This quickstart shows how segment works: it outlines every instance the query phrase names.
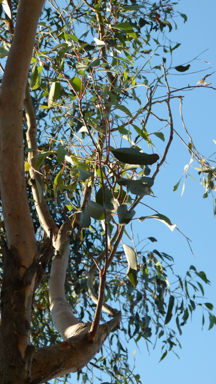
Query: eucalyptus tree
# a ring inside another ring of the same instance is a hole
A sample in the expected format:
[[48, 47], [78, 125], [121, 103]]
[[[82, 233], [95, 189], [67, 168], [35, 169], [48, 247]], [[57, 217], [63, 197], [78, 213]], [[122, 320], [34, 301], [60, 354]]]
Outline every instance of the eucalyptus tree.
[[[137, 249], [133, 235], [128, 233], [127, 225], [137, 220], [147, 223], [148, 219], [160, 220], [172, 230], [176, 228], [163, 213], [155, 212], [140, 216], [138, 207], [146, 196], [153, 196], [153, 186], [171, 145], [174, 131], [170, 100], [176, 96], [170, 89], [168, 78], [173, 53], [179, 44], [172, 44], [165, 36], [170, 33], [178, 15], [186, 21], [186, 15], [177, 12], [175, 3], [163, 1], [157, 3], [132, 1], [88, 2], [29, 0], [5, 1], [1, 2], [1, 44], [0, 49], [2, 77], [0, 99], [0, 167], [2, 257], [1, 261], [2, 275], [1, 287], [0, 374], [2, 383], [41, 383], [66, 374], [78, 371], [84, 381], [88, 380], [87, 373], [80, 372], [99, 351], [110, 332], [114, 330], [106, 347], [114, 345], [107, 357], [104, 348], [92, 365], [111, 374], [111, 382], [140, 382], [139, 376], [128, 366], [126, 349], [120, 338], [150, 341], [154, 328], [157, 338], [163, 338], [162, 360], [178, 341], [175, 330], [169, 327], [173, 316], [179, 333], [197, 304], [196, 291], [204, 292], [201, 282], [209, 283], [204, 272], [198, 272], [193, 265], [183, 278], [173, 273], [173, 257], [154, 248], [148, 252]], [[215, 318], [211, 313], [212, 305], [207, 302], [206, 309], [210, 317], [210, 326], [214, 326]], [[155, 131], [149, 131], [148, 124], [151, 119], [158, 121]], [[154, 140], [160, 140], [164, 146], [160, 156]], [[174, 69], [182, 73], [190, 67], [180, 65]], [[169, 275], [177, 277], [175, 286], [170, 286]], [[159, 114], [158, 104], [164, 108], [163, 116]], [[170, 129], [167, 142], [163, 130]], [[150, 236], [149, 241], [153, 243], [157, 240]]]

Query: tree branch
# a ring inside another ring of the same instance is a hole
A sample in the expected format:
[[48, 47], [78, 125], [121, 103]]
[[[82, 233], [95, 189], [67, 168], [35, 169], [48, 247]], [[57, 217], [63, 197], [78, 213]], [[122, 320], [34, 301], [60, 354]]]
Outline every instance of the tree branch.
[[57, 234], [58, 228], [51, 215], [48, 208], [43, 195], [39, 197], [39, 192], [35, 181], [37, 180], [40, 185], [43, 191], [43, 182], [40, 174], [35, 171], [36, 158], [33, 156], [36, 156], [38, 152], [37, 149], [37, 141], [36, 137], [37, 133], [37, 126], [35, 114], [31, 99], [31, 97], [28, 84], [26, 84], [24, 104], [26, 114], [27, 122], [28, 129], [26, 135], [28, 145], [28, 149], [29, 148], [33, 149], [33, 154], [29, 151], [28, 158], [28, 162], [33, 166], [29, 170], [30, 176], [33, 181], [32, 184], [32, 191], [38, 216], [42, 227], [49, 236], [51, 230], [55, 236], [56, 232]]
[[121, 320], [121, 315], [119, 312], [118, 315], [110, 321], [100, 326], [93, 344], [88, 338], [88, 334], [90, 327], [90, 323], [78, 324], [77, 326], [77, 330], [73, 336], [65, 342], [51, 346], [41, 348], [35, 351], [32, 364], [32, 380], [31, 384], [38, 384], [69, 373], [76, 372], [84, 367], [100, 350], [105, 340], [108, 336], [113, 328], [118, 327]]

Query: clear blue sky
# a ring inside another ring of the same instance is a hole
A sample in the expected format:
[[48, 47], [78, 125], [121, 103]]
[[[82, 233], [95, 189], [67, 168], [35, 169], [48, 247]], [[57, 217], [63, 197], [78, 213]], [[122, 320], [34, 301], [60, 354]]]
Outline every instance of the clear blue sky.
[[[190, 161], [190, 155], [176, 136], [167, 158], [167, 163], [158, 176], [153, 189], [156, 196], [153, 206], [160, 212], [167, 215], [180, 230], [192, 240], [192, 246], [195, 258], [191, 254], [186, 241], [176, 230], [172, 232], [165, 226], [159, 222], [148, 220], [138, 226], [139, 238], [153, 236], [158, 239], [157, 248], [175, 257], [175, 272], [183, 276], [191, 264], [195, 265], [198, 271], [204, 270], [212, 285], [205, 288], [206, 301], [213, 303], [216, 311], [216, 302], [215, 298], [216, 286], [215, 272], [216, 268], [216, 251], [215, 247], [216, 229], [216, 221], [213, 214], [213, 201], [211, 196], [207, 199], [203, 199], [204, 187], [189, 178], [183, 195], [181, 198], [181, 185], [177, 191], [173, 193], [173, 187], [183, 174], [184, 166]], [[216, 334], [216, 327], [208, 332], [208, 321], [202, 331], [202, 311], [196, 310], [192, 318], [183, 329], [183, 335], [179, 337], [183, 349], [176, 350], [181, 359], [177, 359], [172, 352], [158, 365], [161, 355], [160, 343], [148, 353], [144, 342], [139, 342], [139, 350], [132, 342], [130, 346], [130, 360], [133, 365], [133, 353], [136, 348], [136, 372], [140, 374], [142, 383], [150, 383], [171, 384], [215, 382]], [[174, 51], [173, 66], [187, 63], [206, 49], [209, 49], [198, 58], [213, 64], [208, 65], [200, 60], [192, 61], [190, 70], [186, 76], [178, 76], [175, 70], [173, 70], [174, 77], [168, 79], [180, 87], [188, 84], [193, 85], [206, 74], [216, 70], [216, 49], [215, 45], [216, 29], [216, 0], [181, 0], [177, 8], [188, 16], [188, 21], [183, 24], [183, 19], [179, 18], [177, 31], [173, 30], [169, 36], [173, 41], [181, 42], [181, 47]], [[185, 94], [183, 109], [185, 123], [192, 136], [197, 149], [207, 157], [216, 151], [216, 146], [211, 139], [216, 139], [215, 123], [216, 111], [215, 105], [216, 97], [216, 92], [212, 90], [200, 89]], [[173, 102], [174, 128], [185, 136], [179, 116], [179, 102]], [[216, 73], [208, 79], [216, 88]], [[71, 382], [76, 382], [76, 374], [72, 374]], [[192, 73], [202, 69], [207, 69], [207, 72]], [[193, 172], [194, 176], [198, 179], [198, 175]], [[95, 377], [94, 383], [98, 383]]]
[[[168, 163], [163, 171], [158, 175], [154, 188], [154, 192], [158, 199], [154, 199], [154, 207], [165, 214], [193, 241], [192, 246], [195, 258], [191, 254], [185, 240], [177, 231], [171, 232], [159, 222], [146, 222], [143, 232], [145, 237], [154, 236], [158, 239], [158, 249], [175, 256], [175, 271], [181, 275], [192, 264], [196, 266], [197, 270], [204, 270], [212, 285], [205, 288], [205, 295], [214, 306], [216, 312], [216, 281], [215, 277], [216, 265], [216, 250], [215, 246], [216, 230], [216, 220], [213, 215], [213, 201], [210, 195], [207, 200], [202, 198], [204, 190], [202, 186], [189, 178], [183, 195], [181, 198], [181, 186], [176, 192], [172, 191], [174, 186], [183, 174], [185, 164], [189, 163], [190, 155], [176, 136], [173, 145], [167, 158]], [[183, 329], [183, 335], [179, 337], [183, 350], [177, 350], [180, 360], [171, 353], [158, 365], [161, 354], [159, 342], [155, 350], [151, 350], [149, 354], [144, 343], [138, 345], [140, 351], [136, 350], [136, 370], [141, 376], [142, 383], [156, 383], [167, 384], [194, 383], [215, 382], [216, 332], [216, 327], [208, 332], [208, 323], [201, 332], [201, 311], [197, 310], [193, 317]], [[173, 66], [183, 64], [197, 56], [207, 48], [209, 50], [199, 57], [212, 65], [207, 65], [201, 61], [192, 62], [187, 76], [179, 77], [179, 86], [188, 84], [193, 85], [206, 74], [216, 70], [216, 50], [215, 46], [216, 28], [215, 16], [216, 12], [216, 2], [212, 0], [205, 1], [201, 0], [181, 0], [177, 9], [188, 16], [188, 20], [185, 24], [179, 19], [178, 24], [178, 31], [172, 31], [170, 35], [171, 39], [182, 44], [174, 53]], [[185, 123], [193, 138], [197, 149], [207, 157], [216, 151], [216, 147], [211, 139], [216, 139], [215, 123], [216, 119], [216, 91], [201, 89], [185, 94], [183, 109]], [[173, 106], [174, 128], [184, 135], [179, 116], [179, 109], [177, 101]], [[216, 73], [208, 79], [216, 87]], [[197, 70], [212, 67], [205, 72], [191, 74]], [[131, 353], [131, 362], [133, 357], [133, 347]], [[176, 76], [172, 81], [176, 83]]]

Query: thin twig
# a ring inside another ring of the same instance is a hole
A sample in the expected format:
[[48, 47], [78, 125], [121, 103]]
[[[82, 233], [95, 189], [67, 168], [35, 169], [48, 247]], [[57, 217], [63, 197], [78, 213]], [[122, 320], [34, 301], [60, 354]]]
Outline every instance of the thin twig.
[[153, 181], [154, 180], [159, 171], [160, 168], [165, 161], [166, 157], [173, 139], [173, 121], [172, 114], [170, 106], [170, 90], [169, 85], [167, 80], [166, 71], [163, 63], [162, 65], [163, 70], [164, 74], [164, 77], [167, 88], [167, 98], [166, 102], [169, 116], [170, 134], [168, 142], [166, 147], [162, 158], [159, 164], [157, 164], [156, 169], [152, 177]]

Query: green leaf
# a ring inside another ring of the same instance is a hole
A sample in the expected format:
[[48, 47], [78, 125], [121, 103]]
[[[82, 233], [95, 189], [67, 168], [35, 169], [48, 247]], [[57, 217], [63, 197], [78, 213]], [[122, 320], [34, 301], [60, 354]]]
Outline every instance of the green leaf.
[[196, 272], [196, 270], [195, 266], [191, 265], [189, 269], [190, 270], [192, 270]]
[[158, 240], [153, 237], [148, 237], [148, 239], [152, 242], [158, 242], [156, 241]]
[[38, 192], [39, 198], [39, 203], [41, 203], [43, 194], [41, 186], [38, 180], [36, 178], [35, 180]]
[[59, 146], [58, 148], [57, 155], [57, 159], [58, 163], [64, 162], [66, 151], [64, 147], [63, 146]]
[[181, 65], [174, 67], [177, 71], [181, 72], [185, 72], [186, 71], [190, 68], [190, 64], [189, 64], [185, 66]]
[[76, 68], [77, 70], [83, 72], [80, 74], [84, 74], [87, 69], [88, 69], [88, 65], [87, 65], [83, 63], [76, 63]]
[[48, 102], [48, 107], [52, 107], [53, 106], [53, 102], [57, 100], [59, 98], [60, 94], [60, 82], [58, 81], [54, 81], [56, 82], [53, 82], [49, 93]]
[[[118, 179], [117, 182], [119, 185], [123, 185], [127, 186], [127, 191], [133, 193], [131, 194], [140, 195], [145, 195], [150, 194], [150, 186], [154, 185], [153, 184], [153, 178], [143, 177], [139, 180], [132, 180], [122, 179]], [[145, 181], [145, 185], [144, 183]]]
[[123, 126], [119, 126], [121, 127], [118, 127], [118, 131], [123, 135], [125, 135], [129, 134], [129, 131], [125, 128]]
[[176, 191], [178, 188], [181, 181], [181, 178], [178, 183], [173, 187], [173, 191]]
[[37, 63], [37, 61], [33, 67], [30, 78], [30, 87], [33, 88], [33, 87], [36, 83], [38, 75]]
[[78, 181], [84, 181], [89, 178], [93, 176], [94, 175], [90, 172], [85, 170], [84, 168], [78, 167], [79, 172], [79, 176]]
[[70, 80], [70, 82], [75, 90], [79, 93], [80, 93], [81, 89], [81, 79], [78, 77], [74, 77], [74, 78]]
[[127, 211], [127, 205], [124, 204], [119, 207], [118, 206], [117, 212], [119, 220], [119, 225], [125, 225], [129, 223], [135, 214], [135, 211], [133, 210], [130, 212]]
[[204, 296], [205, 292], [204, 294], [204, 289], [202, 285], [200, 284], [202, 283], [197, 282], [198, 287], [199, 285], [200, 291], [201, 291], [203, 296]]
[[196, 275], [200, 277], [206, 284], [209, 284], [210, 282], [207, 278], [207, 277], [204, 271], [199, 271], [201, 272], [196, 272]]
[[141, 5], [136, 5], [130, 6], [132, 5], [128, 6], [128, 5], [125, 6], [126, 5], [122, 6], [121, 7], [124, 12], [127, 12], [137, 10], [143, 8], [145, 7]]
[[90, 216], [88, 210], [88, 209], [85, 205], [82, 209], [80, 219], [80, 228], [88, 228], [90, 225]]
[[167, 351], [165, 351], [162, 356], [159, 362], [160, 362], [166, 357], [167, 353]]
[[57, 175], [54, 180], [54, 183], [53, 188], [55, 200], [55, 205], [57, 202], [57, 190], [60, 184], [61, 185], [63, 184], [62, 177], [62, 171], [59, 171]]
[[164, 134], [161, 132], [154, 132], [153, 134], [157, 137], [164, 142], [165, 140]]
[[111, 102], [106, 104], [109, 105], [115, 105], [115, 109], [118, 109], [122, 111], [128, 115], [132, 118], [133, 118], [133, 116], [129, 109], [123, 105], [117, 104], [119, 103]]
[[165, 320], [165, 324], [168, 324], [170, 321], [172, 317], [172, 312], [174, 304], [174, 299], [175, 299], [173, 295], [170, 295], [169, 301], [167, 314]]
[[213, 310], [214, 307], [213, 304], [209, 303], [204, 303], [204, 304], [209, 310]]
[[136, 131], [139, 135], [141, 137], [145, 140], [147, 140], [147, 137], [146, 132], [141, 129], [135, 125], [133, 123], [133, 126]]
[[179, 317], [177, 315], [176, 320], [176, 324], [180, 335], [182, 335], [182, 331], [180, 327], [179, 321]]
[[210, 322], [208, 330], [211, 330], [209, 329], [213, 328], [214, 325], [216, 325], [216, 317], [214, 315], [210, 314], [209, 315], [209, 320]]
[[184, 24], [187, 20], [187, 15], [182, 13], [179, 13], [182, 18], [184, 19]]
[[9, 51], [10, 50], [2, 46], [0, 48], [0, 58], [3, 58], [8, 56]]
[[147, 154], [139, 151], [141, 150], [137, 148], [122, 148], [118, 149], [115, 149], [111, 150], [111, 151], [116, 158], [120, 161], [124, 163], [132, 164], [147, 165], [151, 165], [155, 163], [159, 158], [160, 157], [156, 154]]
[[172, 27], [171, 23], [167, 20], [163, 20], [161, 23], [162, 27], [164, 24], [164, 26], [168, 26], [169, 30], [170, 33], [172, 29]]
[[178, 47], [182, 44], [178, 43], [172, 48], [171, 47], [171, 51], [172, 51], [178, 48]]
[[164, 215], [160, 214], [155, 214], [155, 215], [140, 217], [139, 220], [140, 221], [142, 222], [143, 221], [150, 218], [158, 220], [162, 222], [169, 227], [169, 228], [172, 232], [176, 227], [176, 223], [174, 226], [171, 222], [169, 218]]
[[111, 192], [108, 188], [105, 188], [105, 201], [104, 203], [103, 188], [101, 187], [96, 194], [96, 202], [102, 206], [106, 209], [113, 212], [113, 213], [116, 212], [118, 207], [117, 202], [116, 203]]
[[137, 36], [132, 27], [128, 22], [123, 22], [125, 23], [120, 23], [113, 25], [113, 28], [122, 30], [123, 31], [129, 35], [135, 38], [137, 38]]
[[94, 67], [98, 66], [100, 63], [100, 59], [96, 57], [95, 59], [94, 57], [92, 61], [89, 65], [89, 67], [93, 68]]
[[88, 212], [90, 216], [91, 217], [97, 220], [103, 220], [104, 218], [104, 208], [99, 204], [93, 201], [88, 201], [87, 208], [88, 208]]
[[137, 262], [136, 255], [133, 249], [129, 246], [125, 244], [123, 244], [123, 248], [128, 262], [128, 268], [127, 273], [126, 273], [130, 280], [133, 285], [136, 286], [137, 284]]

